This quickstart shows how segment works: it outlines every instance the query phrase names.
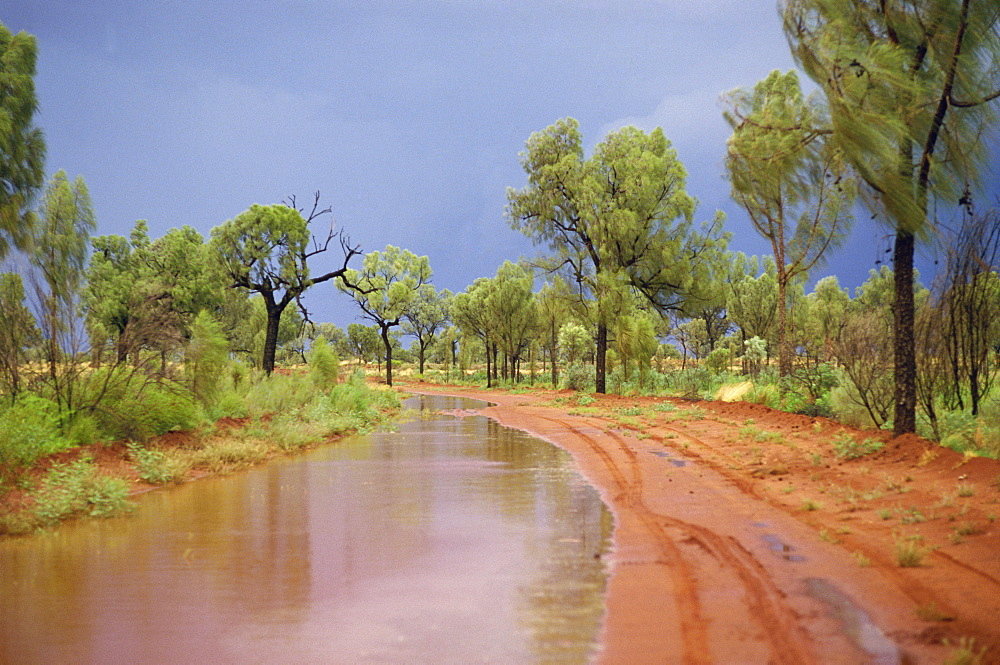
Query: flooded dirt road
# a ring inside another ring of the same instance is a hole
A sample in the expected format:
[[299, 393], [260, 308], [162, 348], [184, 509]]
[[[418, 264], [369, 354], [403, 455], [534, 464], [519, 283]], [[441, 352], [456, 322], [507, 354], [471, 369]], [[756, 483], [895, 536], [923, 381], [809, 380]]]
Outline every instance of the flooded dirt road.
[[[759, 405], [673, 402], [662, 399], [589, 396], [581, 403], [573, 393], [465, 393], [497, 403], [481, 413], [550, 441], [569, 451], [616, 516], [600, 661], [610, 663], [940, 663], [962, 645], [988, 662], [1000, 662], [996, 617], [1000, 615], [1000, 544], [994, 525], [1000, 467], [994, 460], [970, 460], [913, 437], [887, 442], [880, 452], [850, 460], [836, 455], [846, 433], [861, 441], [878, 433], [854, 432], [828, 421], [772, 411]], [[899, 547], [914, 547], [920, 556], [914, 566], [900, 564]], [[456, 389], [416, 386], [415, 390], [443, 390], [456, 395]]]
[[406, 402], [425, 414], [400, 426], [398, 432], [351, 437], [298, 457], [278, 460], [251, 471], [144, 494], [134, 516], [68, 524], [48, 534], [0, 540], [0, 663], [467, 663], [588, 662], [596, 648], [606, 583], [605, 558], [613, 520], [594, 489], [577, 473], [567, 452], [481, 416], [460, 418], [438, 412], [468, 413], [484, 403], [433, 395]]

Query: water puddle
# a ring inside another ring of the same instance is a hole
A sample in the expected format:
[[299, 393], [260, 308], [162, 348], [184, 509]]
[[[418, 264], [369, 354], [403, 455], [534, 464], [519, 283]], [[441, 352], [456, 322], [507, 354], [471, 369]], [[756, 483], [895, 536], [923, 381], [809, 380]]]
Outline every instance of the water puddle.
[[606, 573], [602, 560], [608, 549], [613, 520], [594, 490], [575, 471], [568, 453], [472, 413], [484, 403], [442, 396], [409, 399], [407, 407], [464, 416], [420, 418], [400, 425], [398, 432], [351, 437], [336, 444], [227, 478], [208, 479], [143, 495], [133, 516], [67, 525], [49, 534], [0, 542], [0, 662], [34, 663], [143, 662], [359, 662], [586, 662], [592, 657], [602, 615]]
[[808, 595], [826, 605], [832, 615], [841, 625], [843, 631], [857, 647], [871, 656], [871, 665], [899, 665], [902, 661], [901, 655], [896, 645], [876, 626], [872, 622], [868, 614], [860, 608], [845, 594], [827, 580], [820, 578], [810, 578], [805, 580]]
[[795, 547], [784, 542], [774, 534], [764, 534], [761, 537], [768, 546], [770, 550], [778, 554], [784, 559], [791, 562], [802, 562], [806, 560], [804, 556], [797, 554], [793, 554]]
[[669, 451], [653, 450], [651, 453], [656, 456], [667, 459], [674, 467], [685, 467], [688, 463], [688, 461], [674, 457]]

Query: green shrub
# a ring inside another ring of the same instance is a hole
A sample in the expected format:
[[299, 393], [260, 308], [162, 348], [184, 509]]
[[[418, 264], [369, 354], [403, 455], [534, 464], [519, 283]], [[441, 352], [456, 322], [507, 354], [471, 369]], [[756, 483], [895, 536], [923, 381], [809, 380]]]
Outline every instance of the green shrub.
[[44, 476], [38, 489], [33, 495], [35, 502], [34, 512], [38, 523], [44, 526], [75, 516], [110, 517], [130, 509], [132, 505], [128, 500], [128, 486], [125, 480], [101, 475], [90, 460], [82, 459], [69, 464], [57, 464]]
[[831, 442], [836, 456], [841, 459], [850, 460], [856, 459], [876, 452], [882, 448], [884, 444], [882, 441], [872, 438], [868, 438], [860, 442], [856, 438], [845, 432], [840, 432]]
[[709, 353], [709, 354], [704, 360], [704, 366], [711, 372], [715, 374], [720, 374], [728, 370], [730, 361], [730, 350], [723, 348], [717, 348]]
[[191, 393], [180, 387], [146, 381], [138, 377], [118, 385], [106, 395], [95, 415], [102, 431], [109, 439], [128, 439], [142, 441], [171, 430], [191, 429], [204, 420], [203, 411]]
[[128, 448], [133, 458], [136, 462], [137, 471], [141, 480], [151, 484], [159, 484], [178, 483], [183, 481], [189, 468], [188, 464], [179, 458], [169, 457], [161, 451], [148, 449], [134, 443], [129, 443]]
[[312, 381], [318, 388], [323, 388], [336, 382], [339, 374], [339, 359], [336, 353], [328, 344], [325, 338], [321, 336], [313, 341], [308, 360]]
[[561, 382], [563, 389], [569, 389], [581, 392], [591, 392], [594, 390], [595, 372], [594, 367], [580, 363], [573, 363], [562, 372]]
[[58, 406], [50, 400], [23, 392], [15, 402], [0, 414], [0, 467], [10, 469], [32, 465], [39, 459], [47, 455], [66, 449], [72, 445], [61, 433]]

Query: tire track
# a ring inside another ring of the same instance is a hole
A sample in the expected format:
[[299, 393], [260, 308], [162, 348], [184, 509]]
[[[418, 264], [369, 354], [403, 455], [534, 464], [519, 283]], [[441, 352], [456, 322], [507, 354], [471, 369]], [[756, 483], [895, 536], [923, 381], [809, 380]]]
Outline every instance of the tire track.
[[[805, 631], [799, 627], [794, 612], [783, 603], [784, 595], [773, 583], [763, 566], [734, 538], [721, 536], [706, 528], [651, 510], [643, 501], [643, 477], [637, 454], [619, 435], [608, 431], [608, 436], [616, 445], [615, 451], [625, 456], [626, 470], [622, 468], [610, 452], [576, 423], [556, 418], [537, 416], [570, 431], [598, 455], [611, 475], [616, 488], [624, 498], [624, 504], [631, 509], [647, 531], [653, 535], [663, 561], [668, 568], [675, 591], [684, 645], [685, 663], [712, 663], [712, 657], [706, 619], [698, 591], [694, 570], [678, 546], [678, 542], [696, 545], [732, 573], [743, 587], [748, 612], [758, 624], [771, 652], [772, 662], [794, 664], [815, 662]], [[679, 531], [683, 535], [678, 540], [669, 530]]]

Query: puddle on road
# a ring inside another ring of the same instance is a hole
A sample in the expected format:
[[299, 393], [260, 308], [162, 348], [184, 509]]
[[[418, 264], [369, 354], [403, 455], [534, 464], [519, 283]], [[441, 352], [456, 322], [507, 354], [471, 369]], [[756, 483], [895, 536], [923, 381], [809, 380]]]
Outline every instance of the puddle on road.
[[808, 595], [828, 607], [832, 616], [840, 623], [843, 631], [857, 647], [871, 656], [871, 665], [899, 665], [902, 661], [898, 647], [872, 622], [868, 614], [854, 603], [849, 597], [827, 580], [820, 578], [807, 578], [805, 582]]
[[597, 494], [576, 472], [570, 456], [557, 447], [468, 412], [484, 403], [441, 396], [409, 399], [406, 406], [431, 413], [452, 408], [466, 417], [430, 416], [402, 424], [397, 432], [350, 437], [336, 444], [224, 478], [207, 479], [144, 495], [134, 516], [73, 524], [36, 537], [0, 540], [0, 663], [175, 662], [196, 656], [200, 662], [585, 662], [592, 657], [604, 609], [605, 566], [613, 520]]
[[688, 463], [688, 461], [674, 457], [669, 451], [654, 450], [649, 452], [656, 456], [667, 459], [674, 467], [685, 467]]
[[765, 534], [761, 536], [771, 551], [778, 553], [784, 559], [791, 562], [804, 562], [806, 559], [803, 555], [793, 554], [796, 548], [784, 542], [774, 534]]

